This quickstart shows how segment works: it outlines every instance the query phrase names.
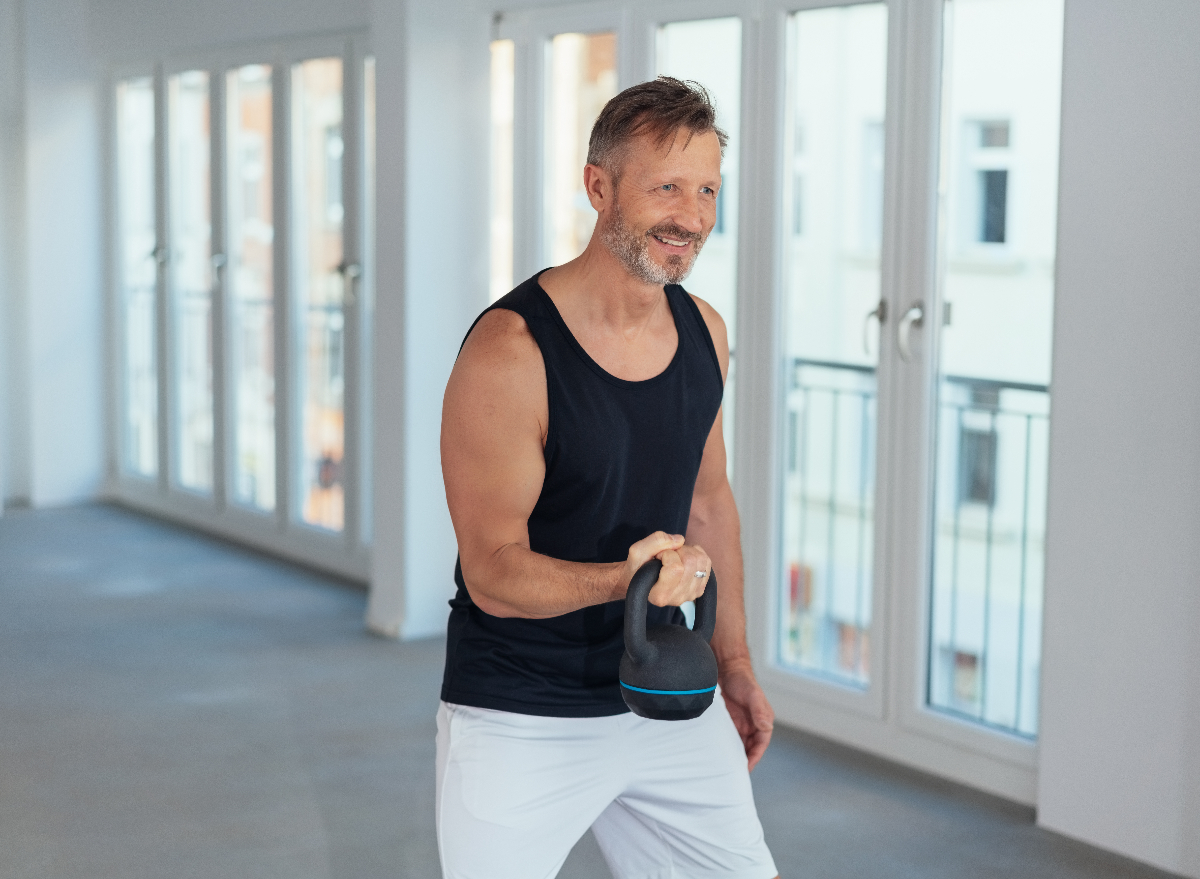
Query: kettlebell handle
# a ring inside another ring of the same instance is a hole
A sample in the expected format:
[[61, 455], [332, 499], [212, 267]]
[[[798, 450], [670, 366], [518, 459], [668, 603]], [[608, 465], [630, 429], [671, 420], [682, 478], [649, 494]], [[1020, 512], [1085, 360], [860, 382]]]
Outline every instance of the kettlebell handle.
[[[646, 639], [648, 596], [662, 568], [662, 562], [656, 557], [645, 563], [632, 578], [626, 595], [624, 625], [624, 637], [626, 649], [637, 664], [652, 661], [654, 650]], [[711, 570], [705, 590], [695, 602], [696, 615], [693, 630], [709, 643], [714, 632], [717, 603], [717, 582], [715, 572]]]

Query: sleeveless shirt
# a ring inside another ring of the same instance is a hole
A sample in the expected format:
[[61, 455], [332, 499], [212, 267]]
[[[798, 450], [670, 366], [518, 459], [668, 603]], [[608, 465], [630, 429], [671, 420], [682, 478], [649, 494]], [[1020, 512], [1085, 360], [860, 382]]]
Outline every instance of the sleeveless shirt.
[[[656, 531], [685, 534], [703, 450], [722, 401], [723, 382], [713, 341], [697, 305], [680, 285], [664, 287], [679, 338], [675, 355], [663, 373], [644, 381], [626, 381], [611, 375], [595, 362], [574, 337], [535, 275], [485, 310], [506, 309], [520, 314], [540, 349], [545, 366], [549, 414], [543, 487], [528, 521], [530, 550], [565, 561], [595, 563], [626, 561], [630, 545]], [[456, 596], [450, 603], [446, 661], [441, 698], [447, 702], [533, 715], [568, 717], [608, 716], [628, 711], [619, 692], [618, 671], [623, 650], [623, 601], [609, 602], [546, 619], [500, 618], [484, 613], [471, 600], [458, 562], [455, 568]], [[648, 625], [683, 621], [679, 608], [649, 606]]]

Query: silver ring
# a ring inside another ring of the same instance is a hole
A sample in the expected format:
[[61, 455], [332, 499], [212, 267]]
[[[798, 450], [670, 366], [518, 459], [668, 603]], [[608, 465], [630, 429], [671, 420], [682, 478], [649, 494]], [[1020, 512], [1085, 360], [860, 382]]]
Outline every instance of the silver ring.
[[696, 571], [694, 575], [695, 578], [703, 578], [707, 576], [707, 571]]

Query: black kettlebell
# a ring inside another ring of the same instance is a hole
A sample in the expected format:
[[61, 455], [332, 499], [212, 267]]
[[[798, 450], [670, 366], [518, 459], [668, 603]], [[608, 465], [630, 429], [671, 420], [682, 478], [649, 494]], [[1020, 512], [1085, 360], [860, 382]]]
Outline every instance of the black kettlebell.
[[695, 603], [696, 610], [694, 628], [671, 624], [647, 628], [648, 596], [662, 567], [661, 560], [652, 559], [641, 567], [632, 578], [626, 597], [624, 625], [625, 652], [620, 665], [621, 692], [626, 704], [636, 715], [657, 720], [685, 720], [699, 717], [713, 702], [718, 678], [718, 665], [709, 644], [714, 631], [717, 605], [716, 574], [711, 572], [705, 591]]

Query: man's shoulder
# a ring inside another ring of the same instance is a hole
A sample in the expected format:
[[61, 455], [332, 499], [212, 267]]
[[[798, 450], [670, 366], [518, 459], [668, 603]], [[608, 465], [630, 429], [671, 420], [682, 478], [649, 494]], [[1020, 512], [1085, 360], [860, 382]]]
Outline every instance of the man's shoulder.
[[490, 364], [499, 365], [528, 360], [541, 361], [540, 349], [523, 316], [517, 312], [503, 307], [498, 307], [485, 312], [478, 320], [465, 340], [459, 360], [475, 364]]
[[725, 323], [718, 311], [710, 304], [702, 298], [685, 290], [681, 287], [686, 296], [694, 303], [701, 316], [710, 329], [719, 328], [724, 331]]

